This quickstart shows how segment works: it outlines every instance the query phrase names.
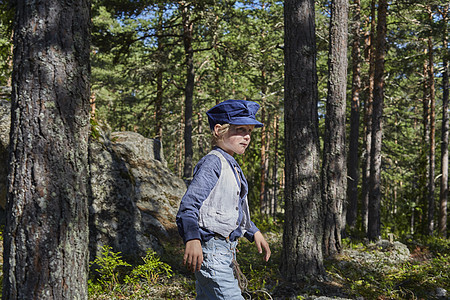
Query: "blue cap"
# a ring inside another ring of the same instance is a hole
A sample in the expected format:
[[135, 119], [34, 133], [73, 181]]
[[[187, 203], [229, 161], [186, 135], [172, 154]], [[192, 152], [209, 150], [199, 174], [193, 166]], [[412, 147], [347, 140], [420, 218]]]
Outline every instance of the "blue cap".
[[211, 130], [212, 130], [216, 124], [248, 125], [255, 125], [255, 127], [263, 127], [264, 125], [260, 122], [256, 120], [255, 116], [260, 106], [256, 102], [244, 100], [227, 100], [218, 104], [206, 112]]

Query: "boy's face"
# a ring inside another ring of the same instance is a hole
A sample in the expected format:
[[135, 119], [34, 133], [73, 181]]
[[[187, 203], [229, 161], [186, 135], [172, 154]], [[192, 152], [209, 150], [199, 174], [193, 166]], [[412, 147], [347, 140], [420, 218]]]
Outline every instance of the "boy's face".
[[225, 151], [231, 155], [236, 154], [243, 154], [249, 145], [251, 138], [251, 133], [255, 126], [253, 125], [231, 125], [228, 131], [224, 134], [222, 139], [218, 141], [217, 145]]

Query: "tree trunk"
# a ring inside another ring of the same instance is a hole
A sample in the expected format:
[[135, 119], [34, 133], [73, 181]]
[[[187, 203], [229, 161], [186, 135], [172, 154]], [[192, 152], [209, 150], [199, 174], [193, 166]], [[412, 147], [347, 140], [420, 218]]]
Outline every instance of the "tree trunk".
[[285, 201], [285, 221], [284, 225], [282, 258], [280, 268], [282, 276], [288, 281], [294, 282], [310, 278], [321, 278], [324, 274], [322, 251], [322, 239], [323, 233], [322, 208], [320, 190], [320, 167], [317, 100], [318, 102], [316, 63], [315, 30], [315, 9], [313, 0], [298, 1], [294, 0], [287, 0], [284, 7], [285, 25], [285, 136], [285, 164], [286, 172]]
[[[272, 180], [273, 188], [272, 209], [272, 215], [275, 221], [276, 219], [277, 214], [278, 198], [278, 169], [279, 165], [278, 161], [279, 159], [278, 150], [279, 128], [279, 115], [277, 110], [275, 117], [274, 124], [274, 134], [275, 132], [274, 141], [275, 145], [274, 146], [274, 153], [273, 174]], [[277, 99], [277, 103], [278, 105], [278, 101]]]
[[351, 232], [355, 230], [357, 217], [359, 170], [359, 129], [360, 107], [360, 100], [359, 98], [361, 86], [360, 65], [361, 65], [360, 56], [360, 0], [354, 0], [353, 25], [352, 63], [352, 92], [351, 105], [350, 128], [348, 164], [348, 189], [347, 187], [348, 202], [346, 210], [346, 222]]
[[16, 1], [12, 106], [11, 146], [10, 150], [7, 203], [7, 218], [4, 239], [4, 264], [3, 299], [87, 299], [88, 247], [88, 159], [90, 76], [89, 54], [90, 40], [90, 1]]
[[[439, 223], [438, 223], [440, 236], [447, 238], [447, 213], [448, 191], [448, 164], [449, 126], [449, 117], [448, 113], [449, 99], [449, 76], [448, 72], [449, 66], [448, 59], [446, 55], [448, 47], [448, 32], [445, 25], [444, 27], [443, 40], [443, 47], [444, 51], [443, 60], [443, 73], [442, 78], [443, 92], [443, 105], [442, 109], [443, 113], [442, 120], [441, 145], [441, 173], [442, 175], [441, 180], [440, 203]], [[448, 21], [448, 10], [446, 9], [444, 13], [443, 19]], [[443, 23], [447, 25], [447, 22]]]
[[[159, 66], [157, 71], [156, 78], [156, 84], [157, 88], [156, 92], [155, 109], [155, 124], [156, 122], [155, 131], [155, 138], [160, 140], [161, 145], [162, 147], [163, 139], [162, 132], [163, 134], [162, 119], [162, 114], [163, 92], [163, 79], [164, 71], [163, 67]], [[157, 17], [158, 15], [158, 26], [157, 30], [162, 34], [164, 6], [159, 3]], [[157, 50], [159, 58], [164, 57], [163, 51], [164, 45], [161, 37], [157, 37], [158, 46]], [[162, 65], [162, 63], [159, 64]]]
[[[430, 109], [429, 86], [429, 80], [427, 80], [428, 72], [428, 60], [425, 59], [423, 62], [423, 95], [422, 106], [423, 111], [422, 115], [423, 119], [422, 121], [423, 125], [423, 134], [422, 138], [423, 142], [423, 147], [421, 148], [420, 173], [420, 181], [419, 185], [420, 189], [419, 212], [417, 219], [419, 225], [421, 229], [422, 234], [427, 234], [427, 223], [425, 214], [428, 208], [427, 206], [428, 192], [428, 187], [429, 169], [428, 165], [430, 160], [429, 156], [430, 152], [429, 150], [430, 136]], [[428, 56], [428, 47], [424, 49], [424, 56]]]
[[185, 55], [186, 73], [185, 96], [185, 120], [184, 136], [185, 150], [183, 174], [183, 178], [188, 181], [190, 180], [192, 175], [193, 155], [192, 132], [193, 125], [192, 121], [193, 111], [193, 103], [194, 81], [195, 76], [194, 69], [194, 63], [193, 58], [194, 54], [192, 46], [193, 34], [193, 24], [190, 18], [189, 6], [182, 6], [183, 20], [183, 38]]
[[[260, 182], [261, 180], [260, 187], [260, 211], [261, 215], [265, 215], [267, 212], [268, 204], [267, 206], [266, 187], [266, 131], [266, 126], [261, 128], [261, 143], [260, 154], [261, 158], [260, 163]], [[265, 101], [263, 100], [261, 111], [261, 122], [264, 123], [266, 122], [266, 114]]]
[[373, 102], [372, 129], [372, 137], [370, 173], [369, 202], [368, 229], [368, 236], [369, 240], [377, 240], [381, 238], [381, 221], [380, 217], [381, 209], [381, 163], [382, 159], [381, 155], [382, 137], [382, 120], [384, 96], [384, 62], [386, 38], [386, 32], [387, 0], [380, 0], [378, 4], [378, 12], [377, 35], [375, 58], [375, 79]]
[[[433, 235], [434, 227], [435, 205], [435, 186], [434, 182], [435, 174], [435, 119], [435, 88], [434, 79], [433, 56], [433, 51], [432, 38], [428, 36], [428, 57], [429, 61], [428, 66], [428, 74], [430, 107], [430, 133], [429, 156], [429, 161], [428, 184], [428, 200], [427, 231], [428, 235]], [[430, 11], [430, 20], [432, 15]]]
[[373, 103], [374, 80], [375, 74], [375, 33], [376, 21], [375, 17], [376, 7], [375, 9], [376, 0], [371, 0], [371, 22], [369, 38], [369, 49], [368, 53], [369, 59], [369, 80], [368, 97], [365, 102], [364, 121], [365, 126], [364, 139], [364, 150], [365, 148], [362, 176], [362, 229], [363, 233], [367, 234], [368, 230], [369, 193], [370, 189], [370, 166], [371, 158], [372, 136], [372, 125]]
[[323, 245], [324, 255], [328, 256], [340, 253], [342, 246], [341, 242], [342, 220], [342, 214], [343, 204], [346, 198], [346, 190], [347, 182], [345, 133], [346, 131], [346, 90], [347, 68], [347, 44], [348, 2], [345, 0], [332, 0], [331, 5], [330, 36], [330, 51], [328, 64], [329, 68], [328, 91], [326, 108], [325, 131], [322, 173], [322, 196], [324, 204], [324, 238]]

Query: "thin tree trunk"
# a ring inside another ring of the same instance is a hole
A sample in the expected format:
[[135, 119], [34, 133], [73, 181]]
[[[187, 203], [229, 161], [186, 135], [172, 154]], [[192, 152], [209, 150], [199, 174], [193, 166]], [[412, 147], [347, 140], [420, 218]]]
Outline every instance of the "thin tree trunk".
[[198, 143], [200, 157], [204, 156], [206, 153], [205, 154], [205, 149], [206, 149], [203, 137], [203, 117], [201, 113], [199, 112], [197, 115], [198, 119], [198, 123], [197, 128], [198, 126], [198, 132], [199, 136]]
[[376, 18], [376, 0], [371, 0], [371, 22], [369, 38], [369, 80], [368, 97], [365, 102], [364, 121], [365, 125], [364, 140], [364, 149], [365, 149], [363, 166], [362, 177], [362, 231], [367, 235], [368, 229], [369, 196], [370, 188], [370, 166], [371, 158], [372, 136], [372, 125], [373, 103], [374, 80], [375, 74], [375, 44]]
[[[155, 121], [156, 125], [155, 130], [155, 138], [160, 140], [161, 146], [162, 146], [163, 139], [162, 132], [163, 132], [162, 127], [162, 114], [163, 92], [163, 75], [164, 71], [162, 67], [159, 67], [157, 73], [157, 89], [155, 105]], [[158, 13], [158, 31], [162, 32], [162, 22], [164, 6], [161, 4], [159, 4]], [[163, 48], [162, 38], [158, 38], [158, 49], [157, 51], [161, 59], [163, 56]]]
[[4, 274], [2, 299], [88, 299], [87, 283], [88, 263], [88, 157], [90, 78], [89, 52], [90, 42], [90, 1], [15, 1], [14, 60], [13, 77], [11, 137], [7, 202], [7, 218], [4, 239]]
[[194, 54], [192, 46], [193, 34], [193, 24], [190, 18], [189, 6], [182, 6], [183, 18], [183, 38], [185, 55], [186, 73], [185, 96], [185, 123], [184, 134], [185, 152], [183, 174], [183, 178], [188, 181], [190, 181], [192, 175], [193, 155], [192, 132], [193, 101], [194, 83], [195, 76], [194, 69], [194, 63], [193, 58]]
[[328, 91], [326, 108], [325, 131], [322, 173], [322, 196], [324, 204], [324, 238], [323, 245], [324, 255], [327, 256], [338, 254], [342, 250], [341, 233], [343, 227], [342, 220], [342, 211], [344, 202], [346, 198], [347, 179], [345, 142], [346, 120], [347, 53], [348, 4], [347, 0], [332, 0], [331, 5], [330, 36], [330, 51], [328, 64], [329, 68]]
[[[441, 175], [440, 208], [438, 227], [439, 225], [439, 235], [445, 238], [447, 237], [447, 213], [448, 191], [448, 167], [449, 159], [448, 155], [449, 135], [449, 117], [448, 113], [449, 99], [449, 76], [448, 72], [449, 66], [448, 59], [446, 55], [448, 47], [448, 32], [445, 25], [443, 34], [443, 47], [444, 51], [443, 60], [443, 73], [442, 77], [443, 93], [443, 105], [442, 109], [443, 113], [442, 120], [441, 145]], [[447, 8], [443, 14], [443, 20], [448, 20], [448, 11]]]
[[318, 99], [316, 61], [315, 32], [315, 13], [314, 0], [287, 0], [284, 7], [285, 25], [285, 46], [284, 50], [285, 60], [285, 143], [286, 150], [285, 159], [286, 178], [285, 195], [285, 218], [283, 236], [283, 246], [280, 270], [282, 275], [287, 281], [294, 282], [301, 280], [315, 278], [322, 278], [325, 272], [323, 264], [322, 249], [323, 226], [322, 217], [322, 205], [320, 191], [320, 181], [318, 116], [317, 105]]
[[[427, 223], [425, 214], [427, 210], [428, 188], [429, 168], [427, 167], [430, 160], [429, 156], [430, 152], [429, 150], [430, 136], [430, 109], [429, 86], [429, 80], [427, 80], [428, 72], [428, 60], [425, 59], [423, 63], [423, 98], [422, 102], [423, 112], [422, 114], [423, 118], [422, 122], [423, 124], [423, 135], [422, 137], [423, 141], [422, 154], [420, 162], [421, 177], [420, 178], [420, 189], [421, 197], [419, 203], [420, 208], [417, 220], [421, 228], [421, 232], [426, 235], [427, 231]], [[424, 48], [424, 55], [427, 56], [428, 54], [428, 48]]]
[[156, 123], [155, 132], [155, 138], [160, 140], [161, 144], [163, 139], [162, 134], [162, 108], [163, 86], [163, 73], [161, 69], [157, 74], [157, 92], [155, 104], [155, 119]]
[[[264, 197], [265, 207], [266, 205], [265, 213], [266, 215], [270, 215], [270, 184], [268, 188], [268, 185], [270, 176], [269, 167], [269, 160], [271, 159], [270, 155], [271, 151], [270, 147], [271, 145], [271, 137], [270, 130], [269, 126], [268, 127], [265, 131], [266, 149], [265, 148], [266, 153], [264, 162], [265, 178], [266, 183], [265, 186]], [[266, 119], [266, 124], [270, 125], [271, 116], [270, 113]], [[266, 110], [267, 112], [267, 107]]]
[[[434, 182], [435, 174], [435, 119], [435, 88], [434, 79], [433, 56], [433, 51], [432, 38], [428, 36], [428, 57], [429, 61], [428, 66], [428, 73], [430, 106], [430, 130], [429, 161], [428, 184], [428, 202], [427, 231], [428, 235], [433, 235], [434, 227], [435, 205], [435, 186]], [[430, 20], [431, 18], [431, 12], [430, 14]]]
[[[261, 180], [260, 187], [260, 211], [261, 215], [266, 214], [267, 210], [266, 184], [266, 126], [261, 128], [261, 143], [260, 154], [261, 158], [260, 165], [260, 182]], [[264, 123], [266, 122], [266, 114], [265, 101], [263, 100], [261, 111], [261, 122]]]
[[361, 65], [360, 56], [360, 0], [354, 0], [353, 25], [352, 63], [352, 95], [351, 106], [350, 129], [348, 165], [348, 173], [349, 177], [347, 195], [348, 193], [348, 204], [346, 210], [346, 221], [350, 231], [351, 232], [355, 230], [357, 217], [359, 170], [359, 129], [360, 107], [360, 100], [359, 98], [361, 86], [360, 65]]
[[[278, 164], [279, 157], [278, 152], [279, 142], [278, 144], [279, 134], [279, 116], [277, 111], [276, 113], [274, 123], [274, 131], [275, 135], [274, 138], [275, 142], [274, 149], [274, 155], [273, 172], [273, 176], [272, 180], [273, 184], [273, 197], [272, 201], [273, 205], [272, 215], [274, 219], [275, 220], [276, 220], [278, 201], [278, 178], [277, 178], [279, 163]], [[277, 103], [278, 105], [278, 100]]]
[[380, 0], [378, 4], [377, 38], [375, 56], [375, 79], [373, 103], [372, 128], [371, 164], [369, 195], [368, 236], [369, 240], [378, 240], [381, 236], [381, 221], [380, 217], [381, 209], [381, 163], [382, 159], [381, 155], [382, 137], [382, 120], [384, 96], [384, 64], [386, 37], [387, 0]]

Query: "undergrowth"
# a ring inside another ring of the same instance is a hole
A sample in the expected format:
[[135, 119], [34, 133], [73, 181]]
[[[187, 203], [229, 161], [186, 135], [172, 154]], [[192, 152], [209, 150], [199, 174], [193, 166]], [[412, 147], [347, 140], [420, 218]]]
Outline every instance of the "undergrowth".
[[[282, 248], [281, 225], [266, 220], [262, 224], [266, 231], [266, 237], [271, 247], [272, 255], [269, 262], [264, 262], [255, 245], [244, 238], [239, 241], [237, 259], [241, 269], [248, 280], [248, 288], [244, 299], [314, 299], [313, 296], [341, 297], [352, 299], [449, 299], [438, 297], [437, 290], [442, 289], [450, 290], [450, 239], [424, 238], [419, 242], [409, 238], [402, 239], [403, 244], [407, 245], [410, 252], [409, 259], [399, 262], [389, 262], [393, 252], [370, 247], [366, 243], [345, 240], [343, 253], [325, 261], [327, 280], [321, 283], [313, 282], [297, 284], [295, 290], [291, 289], [288, 293], [279, 287], [285, 284], [279, 271]], [[124, 260], [119, 252], [115, 252], [108, 246], [103, 247], [98, 257], [92, 262], [88, 285], [89, 299], [195, 299], [195, 277], [182, 264], [184, 246], [178, 243], [165, 245], [165, 252], [161, 257], [150, 249], [142, 259], [142, 263], [134, 266]], [[360, 257], [370, 257], [371, 259], [355, 259], [353, 255]]]

